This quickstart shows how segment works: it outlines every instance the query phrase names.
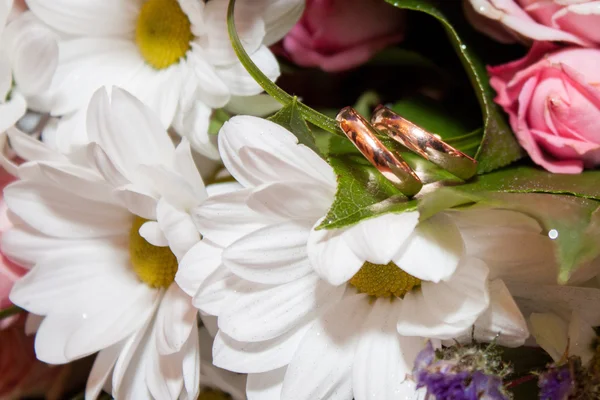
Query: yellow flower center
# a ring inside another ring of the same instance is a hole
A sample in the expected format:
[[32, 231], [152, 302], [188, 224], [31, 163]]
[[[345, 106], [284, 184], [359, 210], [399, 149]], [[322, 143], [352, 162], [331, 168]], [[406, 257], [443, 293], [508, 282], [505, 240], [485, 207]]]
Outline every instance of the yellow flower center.
[[397, 297], [402, 298], [407, 293], [414, 288], [420, 286], [421, 280], [407, 273], [398, 267], [395, 263], [391, 262], [385, 265], [365, 262], [359, 271], [350, 279], [349, 283], [357, 289], [360, 293], [364, 293], [376, 297]]
[[223, 392], [214, 389], [210, 389], [206, 388], [208, 389], [202, 389], [201, 393], [199, 395], [197, 400], [230, 400], [231, 396]]
[[174, 280], [177, 271], [178, 265], [177, 259], [168, 246], [164, 247], [158, 247], [153, 245], [148, 242], [139, 234], [139, 228], [147, 221], [140, 217], [136, 217], [131, 227], [129, 244], [130, 258], [133, 268], [139, 279], [151, 287], [156, 288], [167, 288]]
[[194, 36], [191, 31], [191, 24], [187, 16], [180, 7], [178, 0], [147, 0], [143, 5], [137, 21], [136, 34], [136, 43], [143, 57], [147, 63], [157, 69], [164, 69], [178, 62], [190, 48], [190, 43]]

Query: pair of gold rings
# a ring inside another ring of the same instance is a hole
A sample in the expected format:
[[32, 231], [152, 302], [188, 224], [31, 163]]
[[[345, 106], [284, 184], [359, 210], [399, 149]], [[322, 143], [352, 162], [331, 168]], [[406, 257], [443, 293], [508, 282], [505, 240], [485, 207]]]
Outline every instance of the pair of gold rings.
[[415, 172], [403, 159], [400, 155], [386, 148], [377, 137], [378, 131], [385, 134], [409, 150], [444, 169], [462, 180], [467, 180], [475, 175], [477, 168], [477, 161], [449, 145], [430, 133], [392, 111], [388, 108], [380, 105], [376, 108], [370, 123], [361, 116], [351, 107], [346, 107], [339, 112], [336, 118], [342, 130], [364, 156], [391, 182], [405, 195], [409, 197], [416, 195], [424, 185]]

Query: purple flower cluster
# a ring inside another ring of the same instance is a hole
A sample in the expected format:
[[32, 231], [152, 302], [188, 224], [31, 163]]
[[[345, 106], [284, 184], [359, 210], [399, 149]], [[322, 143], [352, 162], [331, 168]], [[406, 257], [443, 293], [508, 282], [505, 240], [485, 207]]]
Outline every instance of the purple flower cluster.
[[425, 349], [420, 352], [415, 362], [415, 367], [413, 371], [413, 376], [416, 381], [418, 388], [426, 388], [429, 398], [440, 400], [509, 400], [508, 395], [504, 392], [502, 379], [496, 375], [488, 374], [480, 370], [474, 370], [467, 366], [461, 366], [457, 360], [438, 359], [430, 341]]
[[574, 387], [573, 379], [569, 363], [559, 366], [550, 368], [539, 377], [538, 385], [540, 389], [539, 396], [540, 394], [540, 400], [566, 400], [573, 391]]

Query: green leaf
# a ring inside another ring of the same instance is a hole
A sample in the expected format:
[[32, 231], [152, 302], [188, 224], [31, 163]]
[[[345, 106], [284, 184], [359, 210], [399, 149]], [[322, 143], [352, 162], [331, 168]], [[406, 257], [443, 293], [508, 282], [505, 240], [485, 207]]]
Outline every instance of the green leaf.
[[[230, 0], [227, 12], [227, 24], [228, 32], [232, 46], [240, 62], [253, 79], [270, 95], [285, 106], [291, 104], [294, 98], [270, 80], [254, 63], [245, 50], [236, 31], [234, 15], [235, 5], [236, 0]], [[304, 119], [327, 131], [337, 135], [344, 135], [335, 120], [322, 114], [298, 101], [297, 105], [299, 112]]]
[[481, 107], [484, 120], [484, 135], [476, 155], [479, 173], [486, 173], [507, 165], [523, 157], [524, 153], [517, 142], [500, 109], [493, 101], [494, 93], [489, 84], [489, 77], [484, 65], [465, 38], [460, 36], [456, 28], [444, 14], [439, 6], [432, 0], [385, 0], [391, 4], [400, 8], [427, 13], [437, 19], [443, 26], [472, 83]]
[[362, 220], [375, 217], [387, 213], [398, 213], [416, 210], [417, 200], [410, 200], [403, 195], [374, 167], [361, 157], [353, 155], [346, 156], [332, 157], [328, 160], [337, 175], [337, 190], [333, 204], [323, 221], [316, 229], [331, 229], [340, 228], [352, 225]]
[[321, 153], [315, 142], [315, 139], [307, 124], [301, 116], [298, 109], [298, 102], [296, 97], [294, 97], [291, 103], [284, 107], [268, 119], [271, 121], [276, 123], [293, 133], [298, 139], [299, 143], [303, 144], [310, 148], [318, 154], [322, 154]]
[[222, 109], [215, 109], [212, 114], [209, 125], [209, 134], [213, 135], [217, 135], [223, 125], [227, 121], [231, 118], [231, 115]]
[[475, 180], [460, 187], [460, 190], [474, 192], [485, 192], [490, 191], [512, 193], [535, 193], [566, 194], [578, 197], [600, 200], [600, 171], [595, 171], [589, 170], [577, 175], [565, 174], [555, 174], [536, 168], [525, 166], [503, 169], [484, 175], [478, 176]]

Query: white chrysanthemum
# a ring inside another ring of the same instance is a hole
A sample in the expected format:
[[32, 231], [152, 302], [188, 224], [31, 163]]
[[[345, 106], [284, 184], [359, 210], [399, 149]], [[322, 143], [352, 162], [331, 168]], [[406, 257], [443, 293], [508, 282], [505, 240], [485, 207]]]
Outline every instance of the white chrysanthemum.
[[[139, 98], [155, 112], [165, 128], [172, 126], [191, 143], [194, 148], [208, 156], [217, 157], [218, 153], [209, 140], [207, 131], [211, 109], [224, 106], [234, 96], [248, 96], [260, 93], [262, 89], [245, 70], [237, 58], [229, 42], [226, 23], [227, 0], [212, 0], [208, 2], [191, 0], [27, 0], [31, 11], [41, 20], [61, 35], [58, 69], [49, 90], [37, 99], [35, 106], [57, 116], [68, 116], [85, 109], [92, 94], [100, 87], [117, 85], [124, 88]], [[302, 14], [304, 2], [299, 0], [239, 0], [236, 7], [236, 26], [244, 46], [258, 67], [272, 80], [279, 76], [278, 63], [267, 46], [280, 39]], [[82, 144], [82, 137], [57, 138], [64, 152]], [[77, 114], [63, 122], [74, 126], [82, 116]], [[74, 132], [68, 127], [58, 132], [67, 136]]]
[[[175, 147], [155, 114], [139, 101], [120, 89], [113, 88], [111, 101], [103, 88], [91, 100], [87, 124], [92, 143], [70, 158], [47, 149], [40, 143], [14, 130], [10, 132], [11, 142], [19, 155], [29, 161], [18, 167], [20, 180], [5, 189], [5, 201], [15, 217], [15, 228], [2, 235], [3, 254], [32, 269], [29, 273], [16, 283], [11, 294], [11, 301], [32, 313], [44, 317], [37, 332], [35, 345], [38, 358], [52, 364], [61, 364], [98, 352], [86, 389], [86, 398], [93, 399], [106, 384], [117, 399], [196, 399], [199, 391], [199, 350], [197, 312], [187, 295], [173, 282], [181, 256], [201, 238], [188, 212], [207, 197], [206, 189], [192, 159], [189, 143], [185, 139]], [[88, 160], [96, 166], [95, 170], [85, 164]]]
[[30, 13], [24, 12], [18, 5], [13, 5], [13, 0], [0, 0], [0, 132], [4, 132], [8, 128], [14, 125], [18, 119], [24, 115], [27, 107], [26, 96], [38, 94], [49, 86], [58, 61], [58, 53], [57, 38], [48, 28], [37, 22]]
[[[528, 334], [525, 322], [501, 280], [492, 281], [493, 290], [488, 291], [488, 268], [484, 262], [465, 253], [463, 240], [457, 226], [447, 214], [440, 214], [419, 223], [419, 213], [387, 214], [339, 230], [315, 230], [332, 203], [336, 187], [335, 176], [330, 166], [283, 128], [271, 122], [251, 117], [235, 117], [222, 128], [219, 137], [219, 148], [226, 167], [245, 189], [235, 192], [212, 196], [194, 211], [198, 226], [206, 237], [222, 248], [222, 267], [217, 257], [211, 265], [211, 273], [201, 285], [184, 280], [189, 271], [197, 271], [200, 266], [186, 256], [181, 264], [180, 286], [194, 292], [194, 304], [203, 311], [218, 315], [220, 329], [213, 348], [215, 365], [234, 371], [250, 373], [247, 390], [250, 398], [318, 399], [412, 398], [419, 395], [407, 375], [412, 369], [415, 356], [424, 345], [424, 338], [451, 339], [466, 333], [476, 324], [478, 338], [490, 340], [500, 333], [500, 342], [512, 345], [522, 344]], [[248, 233], [236, 241], [240, 228]]]

